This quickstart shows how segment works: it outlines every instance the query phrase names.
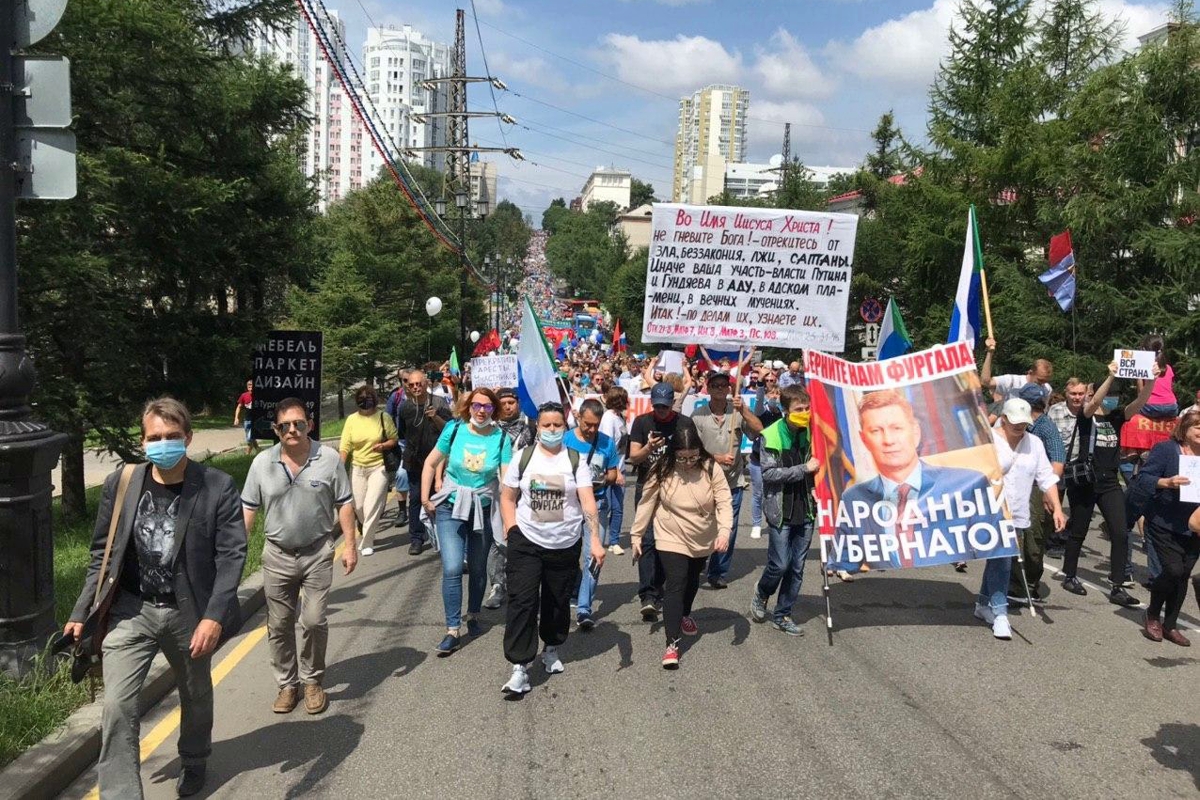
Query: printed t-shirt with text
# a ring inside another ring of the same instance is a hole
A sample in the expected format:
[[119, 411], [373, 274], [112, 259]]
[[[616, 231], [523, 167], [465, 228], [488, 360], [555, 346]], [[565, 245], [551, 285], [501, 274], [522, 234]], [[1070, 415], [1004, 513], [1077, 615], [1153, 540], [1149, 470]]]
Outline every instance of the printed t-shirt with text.
[[504, 476], [504, 486], [521, 489], [517, 509], [517, 524], [521, 532], [530, 542], [548, 549], [564, 549], [572, 546], [581, 538], [583, 514], [577, 491], [579, 486], [589, 486], [591, 482], [591, 471], [581, 458], [577, 471], [572, 473], [570, 459], [565, 447], [551, 457], [537, 445], [523, 476], [519, 477], [521, 456], [520, 451], [511, 461]]

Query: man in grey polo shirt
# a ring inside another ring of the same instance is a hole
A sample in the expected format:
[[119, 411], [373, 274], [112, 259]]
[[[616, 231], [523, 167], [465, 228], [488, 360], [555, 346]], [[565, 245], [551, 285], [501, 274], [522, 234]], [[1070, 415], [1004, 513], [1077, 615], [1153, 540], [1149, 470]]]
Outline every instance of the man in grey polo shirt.
[[[303, 682], [305, 710], [310, 714], [322, 713], [329, 703], [321, 684], [325, 672], [328, 635], [326, 605], [332, 582], [334, 543], [332, 533], [339, 524], [346, 544], [341, 561], [348, 576], [357, 564], [355, 517], [350, 483], [337, 451], [308, 438], [312, 425], [304, 401], [290, 397], [277, 404], [274, 429], [281, 442], [258, 455], [252, 463], [241, 495], [247, 532], [252, 528], [257, 511], [265, 511], [265, 542], [262, 560], [271, 660], [280, 692], [272, 707], [275, 713], [290, 713], [299, 702], [300, 686]], [[299, 602], [302, 647], [298, 669], [294, 626]]]

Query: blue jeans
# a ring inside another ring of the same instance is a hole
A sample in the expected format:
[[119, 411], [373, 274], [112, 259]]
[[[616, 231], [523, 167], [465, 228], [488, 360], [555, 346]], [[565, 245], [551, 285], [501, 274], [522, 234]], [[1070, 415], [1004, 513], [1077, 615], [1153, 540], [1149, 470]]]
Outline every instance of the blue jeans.
[[582, 538], [584, 545], [582, 549], [583, 559], [583, 568], [577, 591], [577, 616], [590, 616], [592, 612], [592, 602], [598, 582], [592, 575], [590, 571], [592, 560], [590, 549], [590, 535], [585, 526]]
[[773, 617], [777, 621], [789, 616], [801, 589], [803, 569], [814, 531], [812, 521], [801, 525], [784, 525], [780, 527], [769, 526], [767, 564], [756, 588], [757, 595], [765, 601], [778, 591]]
[[466, 521], [451, 519], [452, 505], [447, 501], [436, 508], [435, 522], [439, 541], [442, 567], [442, 594], [447, 629], [457, 629], [462, 623], [462, 580], [464, 568], [464, 551], [466, 556], [468, 579], [468, 613], [474, 615], [480, 612], [487, 582], [486, 570], [488, 553], [492, 539], [490, 516], [486, 509], [483, 530], [473, 531], [473, 511]]
[[709, 559], [707, 576], [710, 581], [716, 579], [723, 579], [728, 573], [731, 565], [737, 534], [740, 511], [744, 494], [744, 487], [739, 487], [732, 490], [733, 525], [728, 547], [725, 553], [713, 552]]
[[[983, 572], [980, 591], [977, 600], [978, 605], [989, 607], [996, 616], [1006, 616], [1008, 607], [1007, 594], [1012, 566], [1012, 558], [1005, 557], [988, 559]], [[1023, 531], [1018, 531], [1019, 536], [1023, 536]]]
[[[606, 501], [608, 514], [607, 527], [607, 540], [603, 543], [607, 546], [619, 545], [621, 529], [623, 522], [623, 508], [625, 500], [625, 486], [613, 484], [608, 487]], [[601, 516], [601, 523], [606, 522], [603, 510]]]
[[761, 527], [763, 520], [763, 486], [761, 465], [752, 461], [749, 464], [749, 471], [752, 493], [752, 526]]

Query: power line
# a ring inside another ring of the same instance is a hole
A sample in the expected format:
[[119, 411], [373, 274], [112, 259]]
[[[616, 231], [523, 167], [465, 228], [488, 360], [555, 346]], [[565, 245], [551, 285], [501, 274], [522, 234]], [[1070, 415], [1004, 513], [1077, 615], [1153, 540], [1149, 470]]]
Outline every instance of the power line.
[[[526, 123], [533, 126], [561, 132], [575, 137], [589, 140], [601, 144], [611, 144], [610, 141], [588, 136], [571, 130], [554, 126], [538, 121], [522, 120]], [[662, 154], [634, 148], [625, 148], [633, 152], [654, 157], [660, 157]]]
[[640, 132], [614, 125], [570, 110], [520, 93], [510, 89], [510, 93], [515, 96], [585, 120], [593, 123], [598, 124], [651, 141], [674, 147], [674, 142], [658, 139]]
[[480, 48], [480, 52], [484, 68], [484, 74], [488, 79], [488, 87], [496, 114], [496, 118], [498, 129], [505, 147], [509, 146], [508, 145], [496, 99], [495, 92], [495, 88], [491, 81], [492, 77], [488, 66], [486, 54], [481, 34], [478, 17], [476, 13], [474, 0], [471, 0], [471, 13], [474, 20]]
[[611, 150], [597, 146], [571, 140], [561, 136], [544, 131], [537, 131], [525, 124], [518, 122], [519, 126], [534, 133], [539, 133], [545, 136], [549, 136], [577, 146], [589, 147], [595, 150], [617, 156], [623, 159], [634, 161], [667, 170], [673, 171], [673, 166], [669, 166], [661, 162], [653, 162], [631, 156], [626, 153]]

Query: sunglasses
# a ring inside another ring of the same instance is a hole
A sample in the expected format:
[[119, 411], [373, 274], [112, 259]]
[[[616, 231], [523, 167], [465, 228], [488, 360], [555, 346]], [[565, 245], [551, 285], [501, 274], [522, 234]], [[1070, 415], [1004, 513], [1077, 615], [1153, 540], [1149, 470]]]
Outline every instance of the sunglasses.
[[473, 402], [470, 407], [473, 412], [477, 412], [492, 413], [494, 410], [494, 405], [490, 403], [483, 403]]
[[676, 460], [678, 463], [686, 465], [694, 465], [700, 462], [700, 456], [678, 456]]
[[297, 433], [304, 434], [309, 430], [309, 425], [307, 421], [302, 420], [298, 421], [287, 421], [276, 423], [273, 427], [278, 433], [283, 434], [294, 428]]

